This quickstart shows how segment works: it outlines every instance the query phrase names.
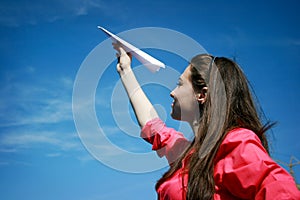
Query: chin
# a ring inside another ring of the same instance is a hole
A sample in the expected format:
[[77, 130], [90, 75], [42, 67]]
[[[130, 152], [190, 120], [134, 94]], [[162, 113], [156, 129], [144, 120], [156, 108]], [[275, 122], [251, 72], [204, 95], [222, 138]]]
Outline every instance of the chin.
[[170, 114], [171, 116], [174, 120], [178, 120], [181, 121], [181, 115], [179, 114], [177, 114], [173, 112]]

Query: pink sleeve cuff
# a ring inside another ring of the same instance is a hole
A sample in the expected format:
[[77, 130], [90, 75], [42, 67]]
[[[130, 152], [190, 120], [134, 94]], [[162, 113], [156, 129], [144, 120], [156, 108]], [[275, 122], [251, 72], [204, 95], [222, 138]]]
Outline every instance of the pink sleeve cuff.
[[183, 135], [183, 134], [171, 128], [167, 127], [166, 126], [163, 121], [161, 121], [158, 117], [147, 122], [145, 126], [142, 129], [141, 133], [141, 137], [152, 145], [152, 150], [156, 150], [158, 155], [161, 157], [165, 155], [169, 162], [170, 163], [174, 162], [186, 147], [189, 143]]

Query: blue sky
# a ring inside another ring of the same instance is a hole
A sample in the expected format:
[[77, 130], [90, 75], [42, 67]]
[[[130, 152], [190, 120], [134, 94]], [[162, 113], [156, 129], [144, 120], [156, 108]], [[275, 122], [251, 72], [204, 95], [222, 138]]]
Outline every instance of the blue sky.
[[[0, 70], [0, 195], [1, 199], [63, 199], [86, 200], [119, 199], [156, 199], [154, 185], [166, 168], [145, 173], [129, 173], [114, 169], [95, 159], [87, 150], [81, 141], [76, 129], [72, 112], [72, 103], [73, 87], [81, 65], [93, 49], [108, 38], [96, 28], [98, 24], [115, 33], [143, 27], [161, 27], [177, 31], [186, 35], [200, 43], [209, 53], [219, 56], [234, 57], [241, 66], [251, 83], [267, 118], [278, 123], [270, 134], [273, 158], [289, 164], [291, 156], [300, 159], [299, 131], [300, 107], [298, 102], [300, 81], [298, 77], [300, 73], [300, 34], [298, 9], [299, 5], [298, 1], [247, 1], [181, 1], [104, 1], [94, 0], [76, 1], [69, 0], [37, 1], [13, 0], [0, 2], [0, 51], [1, 63]], [[152, 147], [137, 137], [138, 129], [133, 125], [131, 135], [117, 126], [112, 110], [112, 92], [118, 84], [119, 77], [115, 70], [116, 60], [105, 71], [99, 82], [96, 93], [96, 113], [107, 138], [118, 147], [135, 152], [150, 152]], [[172, 122], [169, 116], [171, 100], [169, 96], [170, 89], [153, 84], [145, 85], [145, 90], [153, 102], [160, 105], [162, 115], [171, 126], [178, 127], [178, 123]], [[168, 53], [153, 50], [148, 52], [181, 73], [188, 62]], [[107, 146], [98, 145], [100, 152], [111, 158], [117, 155]], [[293, 167], [298, 183], [300, 182], [300, 165]], [[119, 167], [125, 166], [126, 161], [122, 160]], [[175, 87], [177, 77], [172, 77], [173, 82]], [[106, 52], [114, 54], [112, 47]], [[136, 168], [143, 164], [135, 162]], [[130, 113], [133, 118], [132, 111], [125, 104]], [[148, 41], [149, 37], [141, 39]], [[102, 58], [99, 54], [99, 64]]]

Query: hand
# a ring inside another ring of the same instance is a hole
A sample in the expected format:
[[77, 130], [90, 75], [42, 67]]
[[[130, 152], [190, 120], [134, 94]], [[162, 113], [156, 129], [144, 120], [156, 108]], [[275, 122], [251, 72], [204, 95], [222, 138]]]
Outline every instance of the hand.
[[131, 70], [131, 63], [132, 57], [130, 53], [127, 53], [121, 45], [120, 43], [113, 43], [113, 46], [116, 51], [117, 49], [117, 53], [116, 55], [118, 58], [117, 70], [120, 74], [125, 72]]

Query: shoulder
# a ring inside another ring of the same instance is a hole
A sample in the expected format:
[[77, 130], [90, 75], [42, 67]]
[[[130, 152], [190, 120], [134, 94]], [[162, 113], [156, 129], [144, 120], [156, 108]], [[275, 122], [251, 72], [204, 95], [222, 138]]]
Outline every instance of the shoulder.
[[221, 190], [226, 190], [234, 196], [244, 199], [284, 199], [282, 197], [286, 195], [291, 196], [299, 196], [292, 177], [270, 157], [262, 145], [260, 140], [254, 132], [248, 129], [242, 128], [238, 128], [229, 131], [220, 146], [215, 159], [214, 175], [216, 186]]
[[229, 150], [233, 148], [249, 144], [250, 145], [256, 146], [264, 149], [258, 136], [251, 130], [244, 128], [235, 128], [227, 133], [225, 137], [220, 146], [220, 148], [224, 148]]
[[242, 142], [250, 140], [252, 140], [260, 142], [260, 139], [258, 137], [252, 130], [244, 128], [236, 128], [234, 129], [233, 129], [227, 133], [225, 138], [224, 139], [222, 143], [227, 144], [225, 143], [238, 142]]
[[254, 160], [266, 159], [269, 160], [269, 156], [267, 152], [263, 146], [258, 136], [251, 130], [244, 128], [237, 128], [228, 132], [221, 144], [217, 153], [216, 157], [216, 161], [217, 161], [226, 157], [231, 157], [235, 159], [236, 160], [240, 160], [241, 158], [244, 162], [247, 161], [251, 162]]

